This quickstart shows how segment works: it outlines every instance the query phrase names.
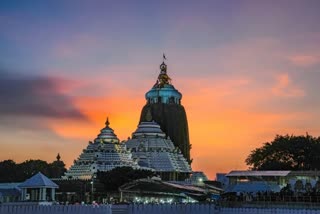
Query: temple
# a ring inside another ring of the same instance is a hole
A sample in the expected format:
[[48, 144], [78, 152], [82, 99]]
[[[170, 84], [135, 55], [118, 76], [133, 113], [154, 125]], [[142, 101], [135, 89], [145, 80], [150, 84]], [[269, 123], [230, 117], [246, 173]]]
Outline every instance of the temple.
[[107, 119], [105, 126], [94, 140], [83, 151], [78, 158], [62, 178], [67, 179], [91, 179], [97, 171], [108, 171], [118, 167], [127, 166], [139, 169], [146, 169], [154, 171], [160, 175], [163, 180], [183, 180], [188, 177], [192, 171], [191, 166], [190, 152], [191, 146], [189, 142], [188, 126], [186, 114], [184, 108], [181, 104], [182, 94], [172, 86], [171, 79], [167, 73], [167, 66], [163, 61], [160, 67], [160, 73], [154, 86], [147, 92], [145, 96], [147, 103], [142, 110], [138, 127], [130, 139], [125, 142], [120, 143], [114, 131], [110, 126], [109, 120]]
[[168, 138], [158, 125], [150, 116], [149, 121], [139, 123], [137, 130], [132, 134], [132, 138], [127, 141], [126, 144], [127, 147], [132, 153], [133, 158], [136, 159], [140, 167], [150, 168], [157, 172], [163, 180], [183, 180], [187, 178], [191, 172], [191, 168], [187, 161], [183, 156], [179, 148], [175, 147], [169, 136]]
[[147, 103], [142, 109], [139, 123], [147, 121], [150, 116], [154, 119], [153, 120], [159, 124], [161, 129], [166, 135], [170, 137], [175, 146], [179, 148], [187, 161], [191, 164], [190, 152], [191, 146], [189, 140], [188, 125], [186, 113], [184, 108], [181, 103], [182, 95], [172, 84], [171, 79], [167, 73], [167, 66], [163, 61], [160, 67], [160, 73], [154, 86], [147, 92], [145, 96]]
[[113, 129], [109, 127], [110, 124], [108, 119], [106, 120], [105, 126], [100, 132], [94, 142], [90, 142], [86, 149], [84, 149], [82, 153], [70, 168], [65, 174], [64, 179], [91, 179], [94, 174], [98, 171], [107, 171], [111, 170], [116, 167], [129, 166], [135, 168], [139, 168], [136, 162], [132, 161], [132, 154], [127, 149], [125, 143], [120, 143]]

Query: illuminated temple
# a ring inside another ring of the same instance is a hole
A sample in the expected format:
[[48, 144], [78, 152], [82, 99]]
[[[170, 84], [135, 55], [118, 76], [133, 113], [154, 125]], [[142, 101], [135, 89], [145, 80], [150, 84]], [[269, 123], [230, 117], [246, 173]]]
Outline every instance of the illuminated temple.
[[64, 179], [91, 179], [94, 174], [98, 171], [107, 171], [111, 170], [116, 167], [129, 166], [135, 168], [139, 168], [137, 164], [133, 161], [131, 152], [127, 150], [125, 143], [120, 143], [113, 129], [109, 127], [110, 124], [108, 119], [106, 120], [105, 126], [100, 132], [100, 133], [94, 141], [95, 142], [90, 142], [86, 149], [84, 149], [82, 153], [70, 168], [65, 174]]

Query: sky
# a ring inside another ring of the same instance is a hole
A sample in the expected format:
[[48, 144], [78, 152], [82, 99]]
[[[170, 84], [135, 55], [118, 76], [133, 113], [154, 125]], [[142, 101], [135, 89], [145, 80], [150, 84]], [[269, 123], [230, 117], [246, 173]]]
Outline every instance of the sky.
[[320, 95], [319, 91], [320, 71], [320, 0], [265, 0], [159, 1], [100, 1], [96, 0], [52, 1], [32, 0], [28, 1], [2, 0], [0, 7], [0, 160], [11, 159], [20, 162], [29, 159], [40, 159], [53, 162], [58, 152], [68, 168], [82, 151], [99, 133], [107, 117], [120, 140], [126, 140], [137, 127], [141, 110], [146, 102], [144, 96], [153, 85], [158, 75], [163, 53], [167, 56], [168, 73], [174, 86], [183, 94], [182, 103], [186, 110], [189, 126], [190, 141], [192, 145], [191, 155], [193, 159], [192, 167], [194, 171], [204, 171], [210, 179], [215, 179], [215, 173], [249, 169], [244, 161], [252, 150], [274, 139], [276, 135], [320, 135]]

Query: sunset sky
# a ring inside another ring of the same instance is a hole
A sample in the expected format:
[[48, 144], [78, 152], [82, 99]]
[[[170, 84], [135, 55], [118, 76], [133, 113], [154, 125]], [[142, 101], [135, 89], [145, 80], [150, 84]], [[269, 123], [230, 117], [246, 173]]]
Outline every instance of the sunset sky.
[[293, 134], [298, 135], [308, 133], [314, 136], [320, 136], [320, 0], [264, 0], [160, 1], [58, 1], [25, 1], [3, 0], [0, 5], [0, 160], [11, 159], [20, 162], [29, 159], [41, 159], [52, 162], [59, 151], [62, 159], [69, 167], [87, 145], [100, 132], [108, 115], [112, 126], [121, 141], [127, 139], [137, 127], [141, 110], [146, 101], [144, 95], [156, 81], [163, 52], [167, 57], [168, 73], [174, 85], [183, 95], [182, 103], [186, 109], [189, 125], [190, 140], [192, 145], [193, 170], [204, 172], [213, 180], [216, 172], [226, 172], [248, 168], [244, 161], [251, 150], [274, 138], [276, 134]]

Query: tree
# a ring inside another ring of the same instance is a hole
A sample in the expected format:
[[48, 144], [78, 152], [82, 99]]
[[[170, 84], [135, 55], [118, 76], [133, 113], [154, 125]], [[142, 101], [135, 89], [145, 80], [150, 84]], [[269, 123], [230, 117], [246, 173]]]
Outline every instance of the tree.
[[22, 171], [24, 176], [23, 180], [24, 180], [31, 177], [37, 173], [40, 172], [47, 176], [48, 176], [49, 172], [48, 168], [48, 164], [46, 161], [40, 160], [27, 160], [20, 164], [19, 165], [20, 170]]
[[117, 191], [120, 186], [131, 181], [139, 179], [144, 178], [155, 176], [155, 173], [151, 171], [147, 170], [140, 170], [134, 169], [130, 167], [118, 167], [106, 172], [99, 171], [97, 174], [97, 177], [100, 182], [103, 183], [106, 191]]
[[41, 172], [50, 178], [58, 178], [62, 176], [66, 170], [64, 162], [60, 160], [60, 156], [58, 154], [57, 159], [57, 160], [49, 164], [45, 161], [41, 160], [28, 160], [18, 164], [16, 163], [12, 160], [5, 160], [0, 162], [0, 182], [22, 182], [36, 174], [36, 173]]
[[294, 136], [284, 135], [286, 136], [277, 135], [273, 141], [264, 143], [263, 146], [252, 151], [245, 161], [247, 165], [249, 165], [251, 169], [256, 170], [313, 170], [320, 169], [320, 137], [316, 138], [306, 134], [306, 136]]
[[17, 166], [16, 163], [12, 160], [5, 160], [1, 162], [0, 163], [0, 182], [14, 182], [17, 177], [17, 173], [20, 172], [17, 170]]

